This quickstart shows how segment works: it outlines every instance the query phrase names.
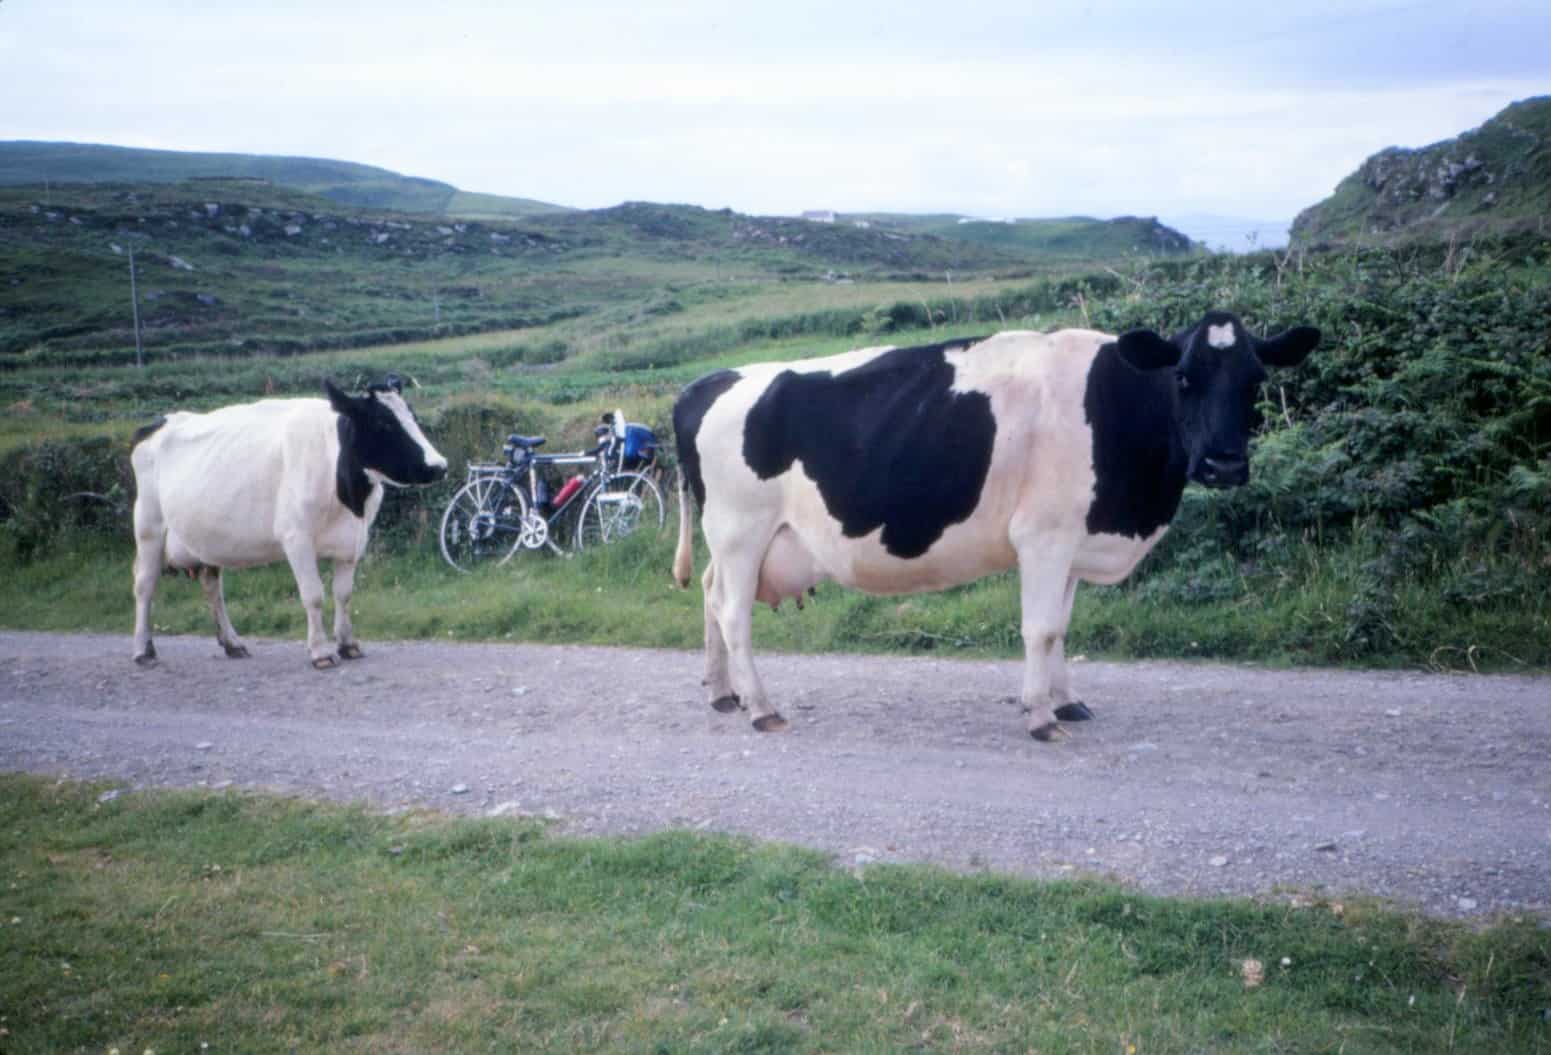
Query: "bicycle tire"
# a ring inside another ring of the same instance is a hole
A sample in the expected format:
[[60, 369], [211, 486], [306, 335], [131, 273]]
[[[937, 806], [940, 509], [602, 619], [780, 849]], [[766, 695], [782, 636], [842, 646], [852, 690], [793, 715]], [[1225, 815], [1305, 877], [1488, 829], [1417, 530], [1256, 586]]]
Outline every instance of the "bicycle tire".
[[444, 512], [439, 533], [440, 548], [446, 563], [466, 574], [477, 567], [499, 566], [505, 564], [521, 546], [520, 528], [528, 510], [528, 501], [520, 489], [499, 476], [473, 478], [456, 492]]
[[594, 546], [607, 544], [644, 530], [661, 531], [666, 521], [666, 511], [660, 490], [650, 478], [640, 473], [630, 472], [613, 475], [589, 496], [580, 513], [573, 542], [578, 551]]

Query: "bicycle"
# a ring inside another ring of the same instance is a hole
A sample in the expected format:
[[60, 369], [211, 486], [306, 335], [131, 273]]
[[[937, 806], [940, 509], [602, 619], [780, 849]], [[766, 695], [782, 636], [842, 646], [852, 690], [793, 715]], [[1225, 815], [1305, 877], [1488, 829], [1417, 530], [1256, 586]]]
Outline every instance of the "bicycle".
[[[442, 557], [455, 568], [466, 573], [479, 566], [502, 566], [520, 551], [545, 549], [565, 556], [560, 541], [576, 551], [621, 540], [645, 526], [660, 531], [667, 520], [660, 489], [645, 471], [655, 462], [655, 450], [626, 469], [624, 418], [616, 412], [594, 431], [600, 442], [592, 451], [546, 455], [535, 453], [547, 438], [511, 433], [503, 447], [504, 463], [469, 463], [464, 484], [453, 496], [442, 518], [439, 536]], [[589, 474], [573, 476], [550, 498], [549, 485], [540, 469], [591, 465]]]

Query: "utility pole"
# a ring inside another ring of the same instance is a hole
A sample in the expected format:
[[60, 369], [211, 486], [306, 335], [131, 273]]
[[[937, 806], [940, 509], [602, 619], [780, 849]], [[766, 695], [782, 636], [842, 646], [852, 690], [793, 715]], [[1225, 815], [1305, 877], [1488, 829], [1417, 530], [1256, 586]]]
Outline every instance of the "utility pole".
[[138, 310], [138, 299], [133, 249], [131, 245], [128, 249], [129, 265], [136, 354], [136, 365], [138, 369], [143, 369], [144, 364], [140, 322]]

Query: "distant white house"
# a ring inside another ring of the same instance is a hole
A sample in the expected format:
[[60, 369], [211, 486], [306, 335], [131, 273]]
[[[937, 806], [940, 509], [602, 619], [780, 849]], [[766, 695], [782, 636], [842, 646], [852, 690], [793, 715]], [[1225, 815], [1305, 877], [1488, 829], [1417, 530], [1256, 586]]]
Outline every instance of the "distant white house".
[[835, 212], [831, 210], [806, 210], [801, 215], [802, 219], [813, 222], [834, 224], [837, 218]]

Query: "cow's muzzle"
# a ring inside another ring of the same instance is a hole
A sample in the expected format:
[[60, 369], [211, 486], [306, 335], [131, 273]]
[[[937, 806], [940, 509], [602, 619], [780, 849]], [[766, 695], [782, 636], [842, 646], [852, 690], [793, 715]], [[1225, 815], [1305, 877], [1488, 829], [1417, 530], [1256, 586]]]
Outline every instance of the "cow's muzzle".
[[1248, 482], [1249, 474], [1248, 459], [1239, 455], [1229, 457], [1203, 457], [1192, 474], [1193, 479], [1207, 487], [1222, 489], [1240, 486]]

